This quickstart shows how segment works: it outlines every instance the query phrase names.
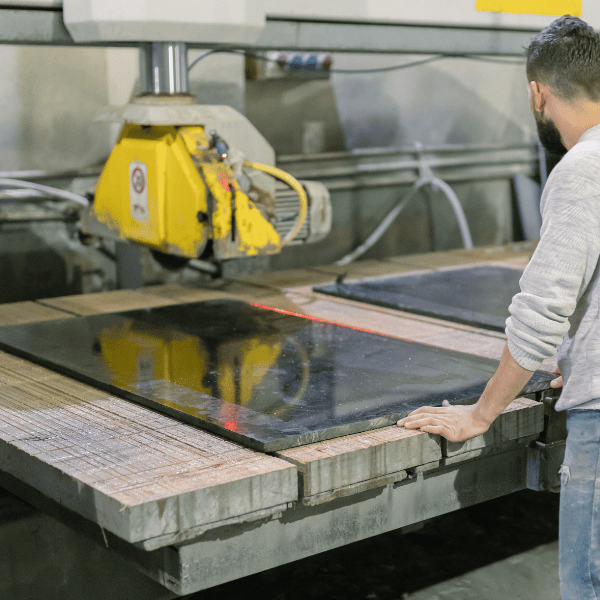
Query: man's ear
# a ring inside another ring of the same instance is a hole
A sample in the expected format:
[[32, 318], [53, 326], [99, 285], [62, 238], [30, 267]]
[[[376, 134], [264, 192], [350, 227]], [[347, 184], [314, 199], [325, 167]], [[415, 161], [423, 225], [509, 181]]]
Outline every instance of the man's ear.
[[544, 85], [534, 81], [529, 82], [529, 93], [532, 100], [532, 105], [536, 112], [542, 113], [544, 109], [546, 102], [547, 91]]

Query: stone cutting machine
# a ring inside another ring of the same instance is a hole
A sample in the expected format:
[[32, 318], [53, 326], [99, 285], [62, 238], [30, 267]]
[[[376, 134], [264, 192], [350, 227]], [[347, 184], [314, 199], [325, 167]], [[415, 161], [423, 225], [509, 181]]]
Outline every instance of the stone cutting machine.
[[[157, 259], [166, 266], [183, 266], [192, 258], [218, 262], [233, 258], [277, 253], [287, 243], [308, 243], [322, 240], [331, 229], [331, 205], [327, 188], [318, 182], [299, 181], [276, 167], [274, 151], [254, 126], [242, 115], [230, 107], [199, 105], [190, 94], [188, 84], [187, 42], [235, 44], [255, 42], [264, 24], [264, 15], [257, 0], [249, 0], [158, 3], [146, 0], [124, 3], [113, 0], [65, 0], [63, 7], [65, 24], [76, 42], [140, 42], [140, 93], [129, 105], [107, 113], [101, 119], [123, 123], [122, 131], [97, 184], [93, 202], [80, 221], [83, 236], [114, 237], [150, 248]], [[276, 180], [281, 180], [292, 193], [276, 193]]]

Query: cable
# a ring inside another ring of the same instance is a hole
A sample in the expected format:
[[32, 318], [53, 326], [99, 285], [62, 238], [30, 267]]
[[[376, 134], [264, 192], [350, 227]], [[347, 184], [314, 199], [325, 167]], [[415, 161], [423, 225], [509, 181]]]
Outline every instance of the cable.
[[187, 70], [188, 72], [199, 62], [207, 56], [208, 56], [215, 53], [222, 52], [227, 52], [227, 49], [222, 49], [218, 48], [216, 49], [212, 49], [203, 54], [195, 59], [192, 63], [188, 65]]
[[484, 62], [492, 63], [505, 64], [521, 65], [525, 63], [525, 57], [512, 59], [506, 58], [496, 58], [491, 56], [471, 55], [463, 55], [462, 58], [473, 60], [478, 60]]
[[374, 73], [394, 71], [405, 69], [437, 61], [448, 57], [444, 55], [437, 55], [427, 58], [418, 60], [411, 62], [393, 66], [365, 69], [328, 69], [329, 72], [340, 74], [351, 74]]
[[293, 177], [284, 171], [275, 167], [255, 163], [245, 160], [242, 166], [263, 172], [283, 182], [291, 188], [298, 194], [300, 202], [300, 209], [298, 219], [295, 225], [281, 241], [282, 246], [287, 244], [293, 240], [298, 234], [304, 223], [307, 217], [308, 211], [308, 199], [305, 191], [301, 184]]
[[5, 188], [32, 189], [55, 197], [74, 202], [85, 207], [89, 206], [88, 200], [83, 196], [67, 191], [43, 185], [21, 180], [4, 178], [0, 178], [0, 188]]
[[[362, 69], [337, 69], [333, 68], [327, 69], [327, 73], [350, 74], [375, 73], [399, 70], [425, 64], [453, 56], [454, 55], [449, 55], [439, 54], [407, 63], [385, 67], [381, 67]], [[243, 54], [248, 57], [268, 62], [278, 63], [278, 60], [242, 51], [234, 50], [230, 51], [237, 54]]]
[[[395, 71], [422, 65], [444, 59], [451, 58], [459, 58], [471, 60], [478, 60], [483, 62], [503, 64], [510, 64], [519, 65], [524, 63], [524, 58], [507, 59], [488, 56], [476, 55], [445, 53], [447, 54], [439, 54], [410, 62], [386, 67], [381, 67], [362, 69], [342, 69], [330, 68], [325, 72], [341, 74], [364, 74]], [[279, 65], [279, 60], [233, 48], [217, 48], [209, 51], [194, 60], [188, 67], [188, 72], [201, 60], [209, 55], [220, 52], [241, 55], [265, 62], [278, 63]]]
[[336, 265], [341, 266], [347, 265], [363, 254], [375, 244], [381, 237], [400, 213], [415, 195], [419, 188], [425, 183], [424, 180], [420, 180], [415, 183], [411, 189], [388, 214], [363, 244], [339, 260], [335, 262]]
[[[375, 73], [399, 70], [425, 64], [453, 56], [450, 55], [439, 54], [407, 63], [385, 67], [370, 68], [364, 69], [337, 69], [333, 68], [327, 69], [327, 73], [350, 74]], [[226, 52], [241, 55], [265, 62], [270, 62], [279, 64], [278, 60], [236, 49], [220, 49], [215, 52]], [[192, 64], [193, 65], [209, 53], [207, 53], [195, 60]]]
[[38, 170], [4, 171], [0, 171], [0, 178], [5, 178], [29, 181], [55, 179], [63, 179], [79, 177], [95, 177], [101, 174], [103, 166], [109, 157], [107, 157], [98, 163], [93, 165], [76, 169], [69, 169], [56, 171]]
[[335, 262], [336, 265], [343, 266], [348, 264], [365, 253], [368, 250], [382, 237], [389, 227], [416, 194], [419, 189], [426, 185], [431, 185], [444, 193], [449, 201], [455, 213], [459, 226], [464, 247], [471, 250], [473, 246], [472, 240], [466, 219], [462, 207], [455, 194], [448, 184], [439, 179], [435, 178], [426, 178], [417, 180], [411, 189], [388, 214], [363, 244], [339, 260]]
[[36, 201], [46, 202], [48, 199], [46, 195], [39, 191], [21, 188], [15, 189], [5, 189], [0, 192], [0, 202], [12, 202], [21, 201], [38, 202]]
[[473, 249], [473, 244], [472, 239], [465, 215], [459, 200], [452, 188], [444, 181], [438, 178], [433, 178], [430, 182], [433, 187], [445, 194], [453, 209], [459, 226], [464, 247], [467, 249]]

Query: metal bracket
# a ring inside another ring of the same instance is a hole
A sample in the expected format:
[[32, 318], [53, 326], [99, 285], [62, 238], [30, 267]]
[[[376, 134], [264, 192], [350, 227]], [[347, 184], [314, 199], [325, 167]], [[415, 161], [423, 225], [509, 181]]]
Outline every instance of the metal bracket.
[[541, 491], [560, 492], [560, 480], [559, 469], [563, 461], [564, 457], [566, 441], [562, 440], [548, 444], [536, 442], [528, 448], [527, 467], [527, 488], [536, 491]]
[[417, 160], [418, 176], [419, 180], [424, 180], [428, 181], [433, 179], [435, 176], [431, 168], [431, 161], [427, 159], [424, 155], [424, 145], [418, 141], [414, 143]]

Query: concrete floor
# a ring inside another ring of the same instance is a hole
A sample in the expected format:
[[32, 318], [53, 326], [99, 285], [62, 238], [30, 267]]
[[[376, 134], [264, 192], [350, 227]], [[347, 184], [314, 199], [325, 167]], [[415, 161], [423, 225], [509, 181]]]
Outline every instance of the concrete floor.
[[0, 600], [171, 600], [175, 596], [162, 586], [148, 578], [114, 554], [81, 534], [0, 488]]
[[414, 593], [406, 594], [402, 597], [407, 600], [528, 600], [532, 598], [542, 598], [546, 600], [561, 600], [558, 577], [558, 543], [555, 541], [535, 548], [432, 586]]

